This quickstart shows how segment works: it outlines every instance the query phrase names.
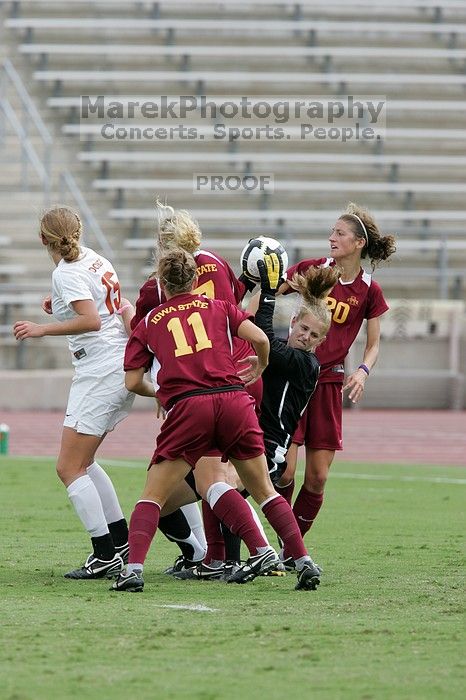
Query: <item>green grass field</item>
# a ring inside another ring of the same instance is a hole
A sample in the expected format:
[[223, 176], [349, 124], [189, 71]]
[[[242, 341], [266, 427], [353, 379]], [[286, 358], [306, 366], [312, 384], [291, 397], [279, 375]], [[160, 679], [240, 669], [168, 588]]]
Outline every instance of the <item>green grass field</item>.
[[[0, 698], [7, 700], [138, 699], [248, 700], [252, 698], [376, 700], [412, 698], [453, 700], [465, 697], [464, 551], [466, 474], [459, 468], [335, 463], [323, 511], [307, 539], [313, 558], [325, 568], [322, 583], [318, 592], [294, 592], [295, 577], [261, 578], [245, 586], [173, 580], [161, 572], [179, 552], [158, 535], [148, 557], [145, 572], [146, 589], [143, 594], [109, 593], [107, 581], [75, 582], [63, 579], [62, 573], [83, 561], [88, 552], [87, 539], [54, 473], [53, 460], [1, 457], [0, 462], [1, 486], [1, 541], [0, 595], [1, 607]], [[145, 463], [103, 462], [115, 482], [128, 517], [143, 485]]]

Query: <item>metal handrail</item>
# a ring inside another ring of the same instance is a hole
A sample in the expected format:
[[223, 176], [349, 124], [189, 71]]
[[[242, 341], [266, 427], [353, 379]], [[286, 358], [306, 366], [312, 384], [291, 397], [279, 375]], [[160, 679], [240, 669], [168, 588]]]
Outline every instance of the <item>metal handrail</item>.
[[15, 88], [23, 104], [25, 109], [31, 117], [44, 143], [51, 147], [53, 143], [53, 140], [38, 111], [35, 105], [21, 80], [19, 75], [9, 59], [5, 59], [2, 67], [8, 77]]
[[[1, 67], [0, 88], [0, 103], [3, 113], [13, 128], [19, 140], [21, 149], [21, 185], [25, 188], [27, 184], [27, 174], [28, 162], [32, 165], [39, 176], [43, 189], [45, 206], [50, 204], [51, 176], [51, 157], [53, 140], [32, 100], [13, 65], [9, 59], [5, 59]], [[43, 146], [43, 155], [41, 160], [29, 138], [29, 128], [32, 123], [35, 127]], [[13, 87], [20, 101], [21, 107], [21, 120], [17, 115], [7, 96], [9, 84]]]
[[21, 123], [17, 117], [11, 104], [6, 98], [3, 98], [0, 106], [20, 141], [21, 145], [29, 159], [44, 187], [48, 187], [50, 176], [39, 157], [34, 147], [28, 138]]
[[[51, 184], [52, 180], [51, 159], [53, 140], [26, 88], [10, 60], [6, 58], [1, 66], [0, 83], [0, 111], [10, 123], [19, 140], [22, 154], [22, 186], [27, 186], [27, 166], [29, 162], [36, 172], [43, 187], [45, 207], [50, 205]], [[63, 197], [65, 192], [69, 192], [73, 198], [75, 203], [86, 226], [86, 230], [92, 234], [105, 256], [111, 257], [113, 252], [99, 224], [70, 171], [66, 170], [59, 174], [60, 193]], [[29, 138], [28, 131], [30, 121], [34, 124], [43, 145], [43, 158], [41, 159]], [[22, 112], [20, 120], [6, 94], [8, 85], [11, 84], [20, 100]]]

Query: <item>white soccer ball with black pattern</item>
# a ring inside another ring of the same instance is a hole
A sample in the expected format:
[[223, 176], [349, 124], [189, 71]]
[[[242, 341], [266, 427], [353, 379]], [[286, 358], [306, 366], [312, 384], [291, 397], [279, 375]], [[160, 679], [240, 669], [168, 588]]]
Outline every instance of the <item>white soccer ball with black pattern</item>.
[[257, 264], [258, 260], [264, 260], [264, 254], [275, 253], [279, 259], [280, 267], [280, 276], [282, 278], [288, 267], [288, 256], [285, 249], [279, 241], [273, 238], [264, 236], [260, 236], [250, 240], [241, 252], [240, 261], [242, 273], [250, 279], [257, 283], [261, 281]]

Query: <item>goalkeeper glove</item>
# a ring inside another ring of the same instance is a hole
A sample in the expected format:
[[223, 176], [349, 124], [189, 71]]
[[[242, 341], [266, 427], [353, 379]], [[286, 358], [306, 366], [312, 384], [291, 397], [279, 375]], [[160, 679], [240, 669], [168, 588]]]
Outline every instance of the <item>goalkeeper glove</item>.
[[278, 256], [274, 253], [264, 254], [264, 261], [259, 260], [257, 264], [261, 280], [261, 290], [266, 293], [275, 294], [281, 282], [280, 275], [280, 262]]

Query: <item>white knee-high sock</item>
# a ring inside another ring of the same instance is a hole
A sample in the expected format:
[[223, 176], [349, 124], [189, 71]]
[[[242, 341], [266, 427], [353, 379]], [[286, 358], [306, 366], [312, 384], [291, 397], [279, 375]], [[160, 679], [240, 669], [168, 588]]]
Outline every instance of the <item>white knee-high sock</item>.
[[92, 480], [99, 495], [107, 523], [111, 523], [116, 522], [124, 518], [124, 516], [115, 489], [111, 480], [105, 471], [97, 462], [93, 462], [86, 470], [88, 475]]
[[223, 495], [234, 488], [223, 482], [214, 482], [208, 489], [206, 495], [206, 499], [212, 509], [216, 506], [215, 505], [222, 495]]
[[206, 552], [207, 548], [207, 544], [201, 514], [197, 503], [191, 503], [181, 507], [181, 510], [185, 516], [188, 523], [191, 528], [192, 532], [201, 546]]
[[[202, 561], [204, 559], [206, 552], [206, 548], [201, 545], [196, 537], [192, 531], [191, 532], [188, 537], [182, 539], [171, 534], [166, 537], [171, 541], [179, 543], [183, 554], [189, 559], [196, 562]], [[191, 551], [187, 556], [181, 545], [189, 545], [192, 549], [192, 555]]]
[[110, 533], [108, 528], [99, 494], [92, 480], [88, 475], [80, 477], [70, 484], [67, 488], [68, 495], [72, 503], [79, 518], [91, 537], [99, 537]]

